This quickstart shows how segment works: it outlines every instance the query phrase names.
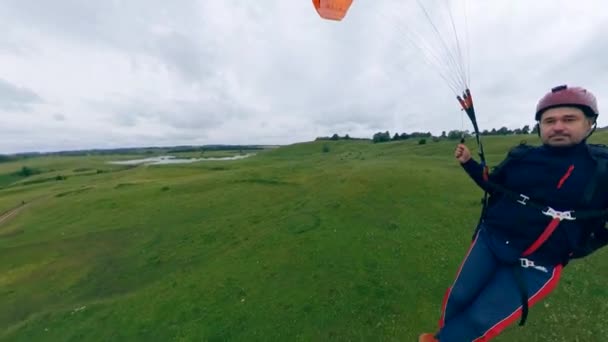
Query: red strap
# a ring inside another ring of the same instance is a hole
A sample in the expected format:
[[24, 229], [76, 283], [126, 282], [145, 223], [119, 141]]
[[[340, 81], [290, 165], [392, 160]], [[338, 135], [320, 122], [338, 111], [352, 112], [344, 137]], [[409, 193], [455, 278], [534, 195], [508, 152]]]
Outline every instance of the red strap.
[[574, 165], [570, 165], [567, 171], [564, 175], [560, 180], [557, 186], [558, 190], [559, 189], [561, 188], [563, 184], [571, 174], [574, 168]]
[[[553, 218], [543, 232], [537, 239], [523, 254], [524, 257], [529, 255], [533, 253], [548, 239], [558, 226], [560, 222], [560, 218]], [[567, 171], [560, 180], [557, 186], [558, 190], [562, 186], [565, 181], [571, 174], [574, 168], [574, 165], [570, 165]]]
[[559, 218], [554, 218], [545, 229], [543, 232], [538, 238], [523, 254], [524, 257], [529, 255], [533, 253], [548, 239], [558, 226], [560, 222]]

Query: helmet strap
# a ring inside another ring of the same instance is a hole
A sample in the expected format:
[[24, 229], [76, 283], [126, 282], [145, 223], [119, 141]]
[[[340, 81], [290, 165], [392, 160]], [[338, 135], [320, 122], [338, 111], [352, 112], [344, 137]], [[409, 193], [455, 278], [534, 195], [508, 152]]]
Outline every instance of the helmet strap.
[[597, 120], [594, 120], [593, 126], [589, 133], [588, 132], [587, 136], [583, 139], [586, 140], [593, 134], [596, 129], [597, 125]]

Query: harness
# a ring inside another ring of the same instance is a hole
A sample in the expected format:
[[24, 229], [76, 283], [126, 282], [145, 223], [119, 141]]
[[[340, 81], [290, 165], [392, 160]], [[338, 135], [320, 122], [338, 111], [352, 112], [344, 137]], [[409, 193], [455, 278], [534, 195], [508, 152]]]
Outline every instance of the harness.
[[[578, 220], [587, 221], [584, 230], [583, 245], [579, 246], [568, 255], [564, 257], [563, 263], [564, 265], [571, 259], [581, 258], [587, 256], [608, 243], [608, 230], [604, 227], [608, 214], [608, 209], [598, 210], [586, 210], [596, 197], [608, 192], [608, 146], [595, 144], [587, 144], [590, 156], [596, 161], [596, 170], [587, 185], [579, 205], [581, 210], [575, 209], [559, 211], [525, 194], [519, 193], [506, 188], [501, 185], [491, 181], [486, 168], [484, 168], [483, 179], [487, 188], [484, 194], [482, 213], [475, 234], [479, 229], [485, 217], [487, 208], [495, 193], [500, 193], [507, 198], [523, 206], [533, 207], [551, 219], [543, 232], [523, 253], [518, 264], [514, 265], [514, 273], [520, 292], [522, 304], [522, 317], [519, 325], [524, 326], [528, 313], [528, 296], [526, 286], [521, 269], [531, 267], [542, 270], [542, 267], [525, 258], [540, 248], [552, 235], [562, 221], [573, 221]], [[497, 174], [508, 164], [515, 160], [520, 159], [533, 147], [522, 143], [511, 150], [503, 162], [493, 169], [493, 174]], [[490, 190], [491, 195], [488, 199], [488, 190]]]

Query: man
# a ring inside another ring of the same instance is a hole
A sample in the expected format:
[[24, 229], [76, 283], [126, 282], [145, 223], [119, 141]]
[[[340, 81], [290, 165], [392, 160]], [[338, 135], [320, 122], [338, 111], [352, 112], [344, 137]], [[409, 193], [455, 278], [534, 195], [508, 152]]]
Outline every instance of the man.
[[527, 313], [528, 306], [532, 307], [555, 289], [559, 281], [562, 270], [571, 258], [584, 256], [591, 252], [581, 252], [581, 247], [589, 243], [591, 237], [606, 238], [604, 209], [608, 207], [608, 191], [598, 191], [598, 181], [603, 182], [608, 174], [598, 171], [600, 164], [604, 170], [608, 156], [598, 155], [597, 148], [587, 144], [586, 140], [593, 131], [599, 114], [596, 99], [592, 93], [580, 87], [559, 86], [554, 88], [538, 102], [536, 113], [537, 127], [542, 143], [539, 147], [523, 145], [512, 150], [506, 160], [490, 174], [484, 174], [484, 167], [472, 159], [470, 150], [463, 144], [458, 144], [454, 156], [474, 181], [490, 194], [490, 200], [484, 209], [472, 243], [458, 271], [454, 282], [445, 294], [438, 332], [434, 334], [422, 334], [418, 342], [447, 342], [488, 341]]

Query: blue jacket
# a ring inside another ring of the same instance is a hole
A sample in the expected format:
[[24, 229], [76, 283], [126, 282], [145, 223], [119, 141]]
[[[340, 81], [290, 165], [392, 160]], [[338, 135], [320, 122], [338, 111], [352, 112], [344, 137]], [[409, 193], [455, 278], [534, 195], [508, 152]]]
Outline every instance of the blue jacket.
[[[527, 195], [559, 211], [569, 210], [578, 208], [588, 182], [595, 171], [596, 163], [589, 155], [585, 141], [575, 146], [560, 148], [545, 145], [534, 147], [521, 158], [508, 163], [498, 174], [490, 174], [490, 180], [516, 192]], [[536, 208], [522, 205], [509, 199], [499, 195], [494, 197], [487, 209], [483, 224], [493, 247], [497, 253], [506, 255], [521, 254], [536, 241], [551, 221], [551, 217], [545, 215]], [[563, 220], [551, 236], [533, 255], [534, 259], [545, 263], [556, 264], [561, 263], [580, 244], [584, 234], [582, 221], [578, 220], [573, 221]], [[472, 159], [462, 165], [465, 170], [479, 186], [483, 188], [482, 166]], [[603, 209], [608, 207], [608, 193], [597, 197], [589, 209]]]

